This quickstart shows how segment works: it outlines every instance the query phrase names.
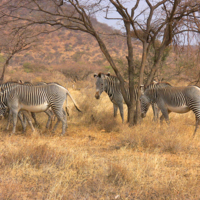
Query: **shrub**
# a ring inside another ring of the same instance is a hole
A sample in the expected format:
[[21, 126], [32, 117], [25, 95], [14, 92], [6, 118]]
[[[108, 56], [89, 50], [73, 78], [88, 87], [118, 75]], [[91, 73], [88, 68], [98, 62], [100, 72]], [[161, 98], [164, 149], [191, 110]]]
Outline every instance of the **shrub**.
[[35, 63], [26, 62], [24, 63], [23, 64], [23, 68], [26, 73], [41, 72], [42, 72], [45, 67], [42, 65]]

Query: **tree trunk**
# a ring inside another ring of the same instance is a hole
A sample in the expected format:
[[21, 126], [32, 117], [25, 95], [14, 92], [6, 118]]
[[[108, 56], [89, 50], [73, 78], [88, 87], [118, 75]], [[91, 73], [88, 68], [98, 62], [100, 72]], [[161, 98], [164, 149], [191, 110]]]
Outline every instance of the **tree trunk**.
[[0, 84], [2, 84], [4, 80], [5, 71], [7, 66], [8, 66], [9, 62], [12, 57], [13, 56], [9, 56], [6, 61], [3, 67], [2, 75], [1, 76], [0, 80]]
[[126, 58], [127, 58], [128, 64], [129, 83], [129, 84], [130, 104], [126, 105], [128, 106], [128, 121], [131, 126], [135, 124], [134, 117], [135, 100], [134, 83], [134, 78], [135, 72], [133, 60], [133, 49], [131, 36], [130, 23], [131, 22], [124, 22], [126, 29], [127, 37], [128, 55]]
[[129, 125], [132, 126], [135, 124], [135, 106], [133, 105], [129, 105], [131, 106], [127, 106], [128, 110], [128, 117]]
[[[143, 52], [141, 65], [140, 70], [139, 84], [138, 87], [139, 89], [141, 85], [144, 85], [144, 73], [145, 65], [147, 58], [147, 56], [148, 46], [146, 42], [144, 42], [143, 45]], [[140, 103], [139, 99], [141, 95], [141, 91], [142, 90], [138, 89], [136, 103], [136, 111], [135, 122], [137, 123], [140, 118], [141, 118], [140, 115], [141, 111], [140, 113]]]

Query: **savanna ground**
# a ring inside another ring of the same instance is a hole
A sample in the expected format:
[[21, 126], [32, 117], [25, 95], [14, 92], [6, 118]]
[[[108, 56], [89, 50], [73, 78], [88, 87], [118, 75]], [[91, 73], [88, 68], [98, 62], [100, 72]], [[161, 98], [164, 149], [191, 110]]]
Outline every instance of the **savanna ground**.
[[[47, 118], [44, 113], [37, 114], [37, 118], [41, 125], [33, 133], [28, 126], [25, 134], [21, 133], [21, 126], [19, 121], [16, 134], [11, 136], [9, 135], [10, 131], [4, 131], [6, 124], [6, 119], [0, 121], [0, 199], [61, 199], [66, 200], [81, 199], [89, 199], [87, 200], [99, 199], [105, 200], [116, 199], [200, 199], [200, 127], [194, 139], [193, 136], [195, 121], [194, 113], [182, 114], [170, 114], [170, 120], [171, 122], [169, 126], [164, 123], [161, 127], [159, 123], [152, 122], [152, 113], [150, 110], [141, 124], [130, 128], [126, 123], [122, 124], [119, 114], [115, 120], [113, 117], [112, 105], [105, 93], [101, 95], [101, 99], [97, 101], [94, 97], [95, 90], [93, 84], [90, 88], [76, 90], [70, 86], [69, 91], [76, 100], [82, 113], [77, 112], [68, 97], [69, 108], [68, 127], [65, 135], [61, 137], [61, 124], [54, 135], [50, 130], [45, 129]], [[80, 87], [85, 84], [80, 84]]]

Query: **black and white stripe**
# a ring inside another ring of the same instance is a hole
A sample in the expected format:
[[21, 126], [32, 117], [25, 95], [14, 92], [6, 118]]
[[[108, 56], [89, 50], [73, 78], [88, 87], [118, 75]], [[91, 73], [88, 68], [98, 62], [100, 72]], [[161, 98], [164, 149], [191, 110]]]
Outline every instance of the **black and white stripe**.
[[17, 118], [16, 117], [20, 109], [29, 111], [34, 112], [41, 112], [47, 110], [50, 106], [57, 117], [59, 119], [54, 127], [54, 132], [59, 122], [62, 121], [62, 134], [66, 133], [65, 132], [66, 125], [66, 114], [62, 107], [63, 107], [63, 104], [67, 97], [67, 95], [69, 95], [73, 102], [76, 108], [80, 111], [76, 105], [75, 101], [74, 100], [67, 89], [56, 83], [49, 83], [43, 85], [35, 86], [19, 84], [16, 84], [9, 87], [9, 89], [3, 91], [1, 95], [1, 102], [5, 104], [6, 103], [13, 115], [13, 133], [15, 132], [16, 122]]
[[198, 127], [198, 123], [200, 120], [200, 88], [196, 86], [188, 86], [186, 87], [173, 87], [157, 88], [153, 88], [147, 89], [141, 97], [140, 99], [141, 103], [141, 107], [142, 115], [144, 118], [148, 110], [148, 106], [152, 103], [156, 103], [161, 111], [162, 113], [161, 120], [165, 119], [167, 122], [169, 119], [168, 113], [172, 112], [181, 113], [185, 113], [191, 110], [193, 111], [196, 117], [196, 125], [194, 133], [194, 136], [196, 132]]

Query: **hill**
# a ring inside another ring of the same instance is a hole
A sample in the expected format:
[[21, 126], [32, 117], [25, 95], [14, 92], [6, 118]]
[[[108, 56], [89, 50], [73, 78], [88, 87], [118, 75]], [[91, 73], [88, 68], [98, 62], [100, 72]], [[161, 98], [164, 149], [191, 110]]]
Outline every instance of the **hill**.
[[[111, 67], [102, 53], [96, 40], [90, 35], [86, 33], [79, 31], [69, 30], [63, 28], [57, 31], [48, 34], [44, 34], [40, 36], [38, 42], [30, 49], [17, 54], [10, 61], [10, 67], [9, 67], [11, 71], [24, 71], [27, 73], [37, 73], [47, 71], [52, 69], [60, 72], [65, 74], [69, 79], [69, 73], [71, 73], [71, 77], [76, 80], [74, 73], [85, 70], [86, 74], [82, 75], [81, 79], [89, 73], [101, 71], [112, 71]], [[92, 20], [95, 25], [100, 33], [102, 33], [101, 36], [106, 44], [111, 55], [116, 62], [120, 69], [127, 65], [126, 54], [127, 56], [127, 47], [125, 39], [119, 31], [113, 29], [107, 25], [99, 22], [94, 18]], [[134, 45], [134, 54], [136, 57], [141, 55], [141, 46], [135, 40]], [[116, 33], [121, 34], [121, 36], [117, 35], [112, 35], [113, 31]], [[3, 52], [1, 55], [3, 59]], [[9, 80], [10, 77], [5, 80]]]

